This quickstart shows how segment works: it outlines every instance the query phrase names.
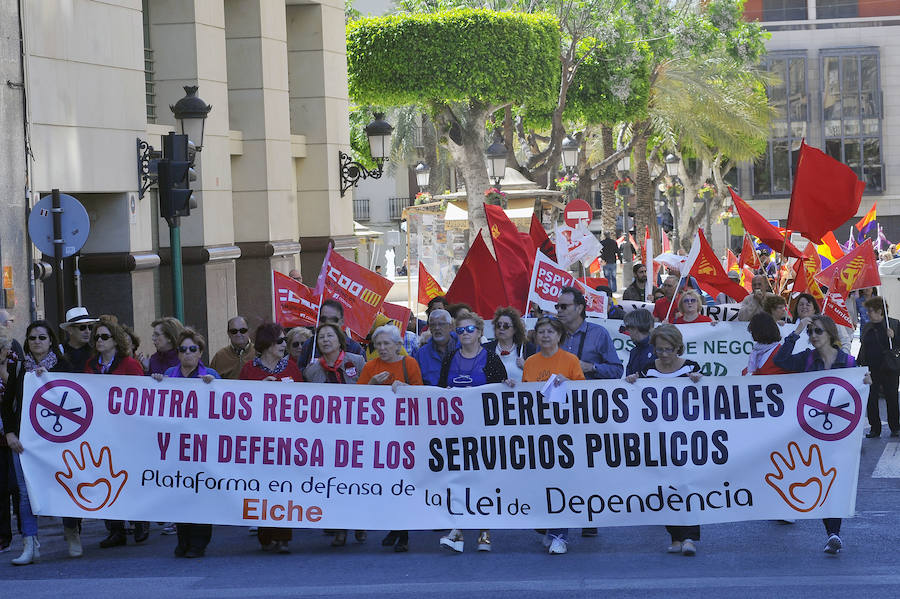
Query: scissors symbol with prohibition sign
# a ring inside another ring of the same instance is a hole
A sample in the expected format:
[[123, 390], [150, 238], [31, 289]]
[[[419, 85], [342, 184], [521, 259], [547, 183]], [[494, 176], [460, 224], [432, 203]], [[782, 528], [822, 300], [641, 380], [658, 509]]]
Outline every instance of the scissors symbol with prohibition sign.
[[[47, 408], [42, 408], [40, 414], [42, 418], [46, 418], [51, 417], [55, 418], [52, 430], [57, 433], [62, 432], [63, 427], [60, 421], [62, 409], [63, 409], [68, 393], [67, 391], [62, 394], [59, 406], [60, 410], [55, 412]], [[81, 411], [81, 407], [69, 408], [69, 411], [73, 413]]]
[[827, 408], [823, 410], [820, 410], [814, 407], [809, 409], [808, 415], [813, 418], [824, 415], [824, 420], [822, 426], [824, 430], [831, 430], [833, 426], [830, 417], [833, 410], [841, 410], [850, 406], [849, 402], [834, 406], [832, 406], [832, 402], [835, 390], [832, 388], [829, 393], [829, 396], [827, 402]]

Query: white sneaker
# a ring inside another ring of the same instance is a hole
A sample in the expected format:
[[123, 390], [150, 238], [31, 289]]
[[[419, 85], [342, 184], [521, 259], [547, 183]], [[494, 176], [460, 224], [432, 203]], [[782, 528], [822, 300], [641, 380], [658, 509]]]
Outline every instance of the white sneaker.
[[173, 535], [177, 534], [177, 530], [174, 523], [169, 522], [164, 524], [160, 534], [165, 535]]
[[80, 557], [84, 554], [79, 531], [75, 529], [64, 528], [63, 530], [65, 539], [67, 543], [68, 547], [69, 556], [75, 558]]
[[842, 541], [838, 534], [835, 534], [830, 535], [824, 548], [824, 552], [833, 555], [839, 553], [842, 549]]
[[682, 541], [672, 541], [670, 545], [669, 545], [667, 549], [667, 553], [677, 554], [682, 552]]
[[694, 542], [690, 539], [685, 539], [681, 544], [681, 554], [685, 556], [694, 556], [696, 553], [696, 548]]
[[464, 549], [464, 541], [462, 532], [457, 529], [452, 529], [449, 533], [440, 539], [440, 546], [452, 550], [452, 551], [461, 553]]
[[552, 541], [549, 548], [549, 554], [565, 554], [567, 551], [567, 541], [560, 536], [552, 535]]

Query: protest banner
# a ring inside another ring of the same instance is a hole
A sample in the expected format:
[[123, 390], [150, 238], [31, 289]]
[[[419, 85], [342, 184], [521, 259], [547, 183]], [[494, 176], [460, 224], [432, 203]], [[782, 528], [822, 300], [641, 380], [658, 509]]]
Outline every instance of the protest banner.
[[[740, 303], [705, 305], [701, 306], [700, 312], [716, 321], [723, 322], [732, 322], [736, 321], [741, 305]], [[622, 306], [626, 313], [639, 308], [646, 309], [652, 313], [654, 307], [653, 303], [628, 300], [619, 300], [618, 305]]]
[[273, 271], [273, 279], [275, 322], [286, 328], [301, 326], [315, 326], [318, 318], [318, 310], [320, 298], [314, 294], [313, 290], [299, 282], [277, 271]]
[[314, 292], [317, 296], [322, 295], [324, 299], [335, 299], [344, 307], [344, 318], [347, 328], [360, 337], [366, 337], [389, 291], [393, 285], [393, 282], [340, 255], [329, 245]]
[[586, 285], [545, 255], [537, 252], [534, 262], [528, 296], [528, 301], [537, 305], [542, 311], [556, 313], [556, 307], [562, 288], [567, 287], [575, 287], [580, 289], [585, 296], [586, 306], [585, 314], [589, 317], [595, 317], [603, 319], [607, 317], [609, 298], [605, 293], [597, 292]]
[[21, 441], [26, 449], [21, 458], [33, 510], [42, 515], [263, 526], [343, 529], [526, 528], [708, 523], [760, 519], [844, 517], [854, 514], [861, 439], [865, 368], [775, 376], [706, 378], [695, 384], [687, 378], [566, 382], [564, 401], [552, 404], [539, 393], [540, 383], [458, 389], [404, 386], [396, 396], [388, 386], [376, 386], [217, 380], [207, 385], [197, 379], [54, 374], [25, 376]]

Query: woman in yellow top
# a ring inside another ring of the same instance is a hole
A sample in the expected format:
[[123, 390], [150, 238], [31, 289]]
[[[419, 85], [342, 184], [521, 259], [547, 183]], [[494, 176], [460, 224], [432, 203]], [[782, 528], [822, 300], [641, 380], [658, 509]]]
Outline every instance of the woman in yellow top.
[[[539, 350], [524, 362], [522, 382], [536, 382], [547, 381], [553, 374], [558, 375], [557, 384], [564, 380], [585, 380], [579, 359], [575, 355], [558, 348], [565, 336], [565, 330], [561, 322], [554, 318], [542, 317], [537, 320], [535, 328], [536, 340]], [[545, 536], [544, 545], [548, 547], [550, 554], [564, 554], [567, 550], [568, 529], [551, 529]]]

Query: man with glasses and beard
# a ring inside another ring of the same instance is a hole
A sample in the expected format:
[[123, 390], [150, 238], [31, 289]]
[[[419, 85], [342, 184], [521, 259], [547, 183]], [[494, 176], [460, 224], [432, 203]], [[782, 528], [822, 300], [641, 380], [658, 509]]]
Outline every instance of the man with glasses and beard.
[[[338, 301], [334, 299], [327, 299], [322, 302], [317, 325], [327, 323], [337, 324], [342, 330], [346, 332], [344, 321], [344, 309], [342, 304]], [[318, 347], [313, 355], [313, 343], [316, 338], [311, 338], [304, 343], [298, 358], [298, 365], [302, 369], [309, 365], [313, 357], [319, 357]], [[346, 346], [345, 351], [349, 353], [361, 355], [365, 358], [365, 352], [359, 343], [350, 338], [348, 333], [346, 341]]]
[[623, 292], [622, 299], [632, 301], [646, 301], [646, 293], [645, 295], [647, 276], [648, 274], [647, 267], [643, 264], [638, 263], [633, 266], [633, 281]]
[[211, 368], [217, 372], [225, 379], [238, 379], [242, 368], [246, 363], [253, 360], [257, 354], [253, 344], [248, 335], [249, 330], [246, 320], [241, 316], [236, 316], [228, 321], [227, 326], [230, 344], [216, 352], [210, 363]]

